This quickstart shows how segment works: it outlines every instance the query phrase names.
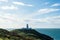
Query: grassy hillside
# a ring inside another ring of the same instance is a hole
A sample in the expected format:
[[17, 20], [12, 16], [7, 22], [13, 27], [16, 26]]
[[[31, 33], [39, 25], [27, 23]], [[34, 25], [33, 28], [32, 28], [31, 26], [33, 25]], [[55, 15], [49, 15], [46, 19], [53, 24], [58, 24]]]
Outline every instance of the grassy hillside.
[[0, 40], [42, 40], [40, 38], [36, 37], [37, 36], [31, 33], [26, 33], [21, 30], [17, 30], [16, 28], [16, 30], [8, 31], [4, 29], [0, 29]]
[[9, 31], [4, 29], [0, 29], [0, 40], [52, 40], [54, 39], [48, 36], [49, 35], [42, 34], [33, 29], [16, 29]]

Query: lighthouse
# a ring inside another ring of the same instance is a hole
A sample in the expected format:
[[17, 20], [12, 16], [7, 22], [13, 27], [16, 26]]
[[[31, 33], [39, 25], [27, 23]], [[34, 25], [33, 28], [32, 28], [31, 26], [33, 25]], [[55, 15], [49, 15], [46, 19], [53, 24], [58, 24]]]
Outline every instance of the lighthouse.
[[29, 25], [27, 23], [26, 28], [29, 29]]

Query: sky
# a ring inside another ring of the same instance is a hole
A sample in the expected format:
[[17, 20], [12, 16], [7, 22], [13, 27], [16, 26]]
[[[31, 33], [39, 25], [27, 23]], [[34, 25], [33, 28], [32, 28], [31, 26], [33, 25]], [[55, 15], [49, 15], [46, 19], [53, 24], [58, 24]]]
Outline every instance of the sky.
[[60, 0], [0, 0], [0, 28], [25, 28], [27, 23], [28, 25], [29, 23], [29, 27], [32, 28], [60, 28]]

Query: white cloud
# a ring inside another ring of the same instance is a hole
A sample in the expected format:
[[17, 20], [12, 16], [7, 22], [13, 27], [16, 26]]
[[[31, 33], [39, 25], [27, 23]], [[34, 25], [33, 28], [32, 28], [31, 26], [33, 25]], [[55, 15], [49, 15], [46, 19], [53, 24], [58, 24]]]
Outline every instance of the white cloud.
[[27, 19], [24, 15], [24, 17], [19, 17], [19, 15], [17, 14], [5, 13], [0, 13], [0, 28], [19, 28], [26, 27], [24, 26], [28, 23], [32, 28], [39, 28], [37, 27], [42, 28], [56, 28], [53, 26], [59, 26], [56, 24], [60, 24], [60, 16], [56, 16], [43, 18], [37, 19], [29, 18], [27, 15]]
[[15, 21], [14, 17], [15, 16], [8, 13], [0, 13], [0, 28], [7, 28], [12, 27]]
[[60, 9], [56, 9], [50, 8], [44, 8], [46, 9], [42, 9], [38, 10], [38, 12], [43, 14], [52, 12], [60, 10]]
[[47, 23], [52, 23], [52, 22], [56, 23], [54, 22], [60, 23], [60, 16], [52, 16], [54, 17], [49, 17], [37, 19], [29, 19], [30, 22], [33, 22], [31, 21], [36, 22]]
[[15, 4], [19, 5], [23, 5], [24, 7], [25, 4], [21, 2], [12, 2]]
[[30, 4], [26, 4], [22, 2], [13, 2], [13, 4], [25, 6], [34, 6]]
[[55, 17], [50, 17], [50, 19], [48, 18], [49, 19], [51, 23], [58, 24], [60, 24], [60, 16], [53, 16]]
[[52, 8], [43, 8], [45, 9], [40, 9], [37, 11], [29, 15], [29, 17], [34, 17], [38, 15], [45, 14], [52, 12], [55, 12], [60, 10], [60, 9]]
[[25, 22], [24, 20], [27, 20], [22, 17], [20, 19], [19, 15], [15, 14], [8, 13], [0, 12], [0, 28], [20, 28], [24, 27], [26, 23]]
[[34, 19], [30, 18], [32, 19], [26, 19], [26, 22], [30, 23], [41, 22], [41, 23], [48, 22], [48, 20], [43, 18], [39, 19]]
[[31, 26], [29, 27], [36, 28], [60, 28], [60, 27], [56, 27], [59, 26], [60, 26], [60, 16], [52, 16], [54, 17], [49, 17], [37, 19], [34, 19], [30, 18], [32, 19], [28, 19], [24, 20]]
[[15, 14], [13, 14], [1, 12], [0, 14], [0, 18], [6, 19], [12, 21], [17, 20], [15, 18], [18, 16]]
[[30, 27], [35, 28], [60, 28], [60, 27], [58, 27], [56, 26], [60, 26], [60, 16], [52, 16], [54, 17], [49, 17], [37, 19], [29, 19], [27, 22], [31, 25], [33, 25]]
[[8, 0], [0, 0], [0, 2], [8, 2]]
[[12, 5], [10, 6], [2, 6], [1, 9], [6, 10], [17, 10], [18, 8]]
[[30, 18], [26, 17], [28, 18], [23, 17], [19, 17], [17, 14], [5, 13], [0, 13], [0, 28], [19, 28], [26, 27], [24, 26], [28, 23], [32, 28], [39, 28], [37, 27], [44, 28], [56, 28], [51, 26], [57, 26], [55, 25], [59, 26], [56, 24], [60, 24], [60, 16], [56, 16], [43, 18], [37, 19]]
[[55, 6], [60, 6], [60, 3], [56, 3], [52, 5], [52, 7]]
[[40, 19], [43, 21], [41, 22], [44, 22], [54, 24], [60, 24], [60, 16], [54, 16], [52, 17], [48, 17]]

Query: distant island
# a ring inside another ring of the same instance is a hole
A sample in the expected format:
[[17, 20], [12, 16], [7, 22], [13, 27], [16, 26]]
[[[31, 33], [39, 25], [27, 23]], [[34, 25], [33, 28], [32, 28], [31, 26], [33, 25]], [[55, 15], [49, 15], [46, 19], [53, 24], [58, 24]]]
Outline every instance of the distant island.
[[40, 33], [34, 29], [30, 28], [29, 27], [27, 23], [26, 28], [18, 29], [16, 29], [9, 31], [5, 29], [0, 29], [0, 40], [52, 40], [54, 39], [49, 36], [41, 33]]

